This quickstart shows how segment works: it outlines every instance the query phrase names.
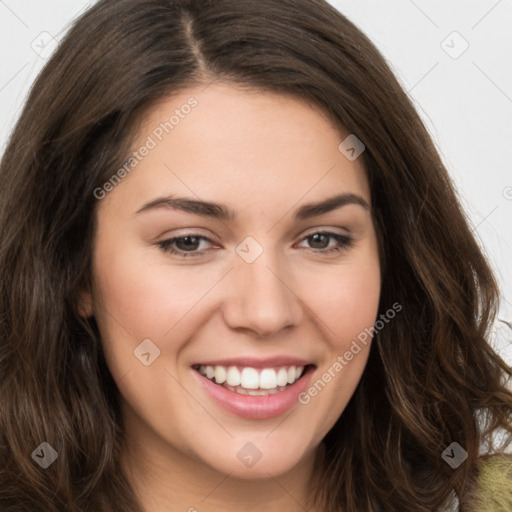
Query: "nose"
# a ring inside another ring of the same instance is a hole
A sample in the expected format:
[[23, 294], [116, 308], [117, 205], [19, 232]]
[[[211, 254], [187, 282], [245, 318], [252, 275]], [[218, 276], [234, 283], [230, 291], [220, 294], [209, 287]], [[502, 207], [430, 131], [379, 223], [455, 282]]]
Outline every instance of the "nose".
[[240, 260], [236, 263], [230, 277], [230, 290], [228, 290], [223, 310], [225, 323], [232, 329], [249, 332], [260, 337], [268, 337], [275, 334], [284, 329], [298, 325], [301, 321], [303, 312], [300, 300], [293, 288], [287, 273], [280, 270], [275, 261], [270, 261], [265, 252], [255, 261], [250, 263]]

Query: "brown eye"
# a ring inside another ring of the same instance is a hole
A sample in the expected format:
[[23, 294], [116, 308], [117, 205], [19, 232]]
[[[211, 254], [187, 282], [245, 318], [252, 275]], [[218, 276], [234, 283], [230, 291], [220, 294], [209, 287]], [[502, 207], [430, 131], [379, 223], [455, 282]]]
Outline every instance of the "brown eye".
[[175, 239], [176, 247], [181, 250], [186, 251], [193, 251], [197, 250], [200, 244], [200, 238], [193, 236], [189, 236], [181, 238]]
[[312, 250], [312, 252], [325, 253], [338, 252], [348, 248], [352, 245], [353, 239], [349, 236], [328, 232], [318, 232], [305, 237], [302, 242], [306, 242], [309, 246], [301, 246]]
[[160, 249], [165, 252], [185, 257], [196, 256], [201, 256], [206, 252], [206, 248], [202, 247], [205, 244], [213, 244], [212, 240], [200, 235], [189, 235], [181, 237], [177, 237], [160, 242], [157, 244]]
[[328, 235], [322, 233], [318, 233], [308, 237], [307, 239], [311, 247], [315, 249], [323, 249], [328, 247], [330, 238]]

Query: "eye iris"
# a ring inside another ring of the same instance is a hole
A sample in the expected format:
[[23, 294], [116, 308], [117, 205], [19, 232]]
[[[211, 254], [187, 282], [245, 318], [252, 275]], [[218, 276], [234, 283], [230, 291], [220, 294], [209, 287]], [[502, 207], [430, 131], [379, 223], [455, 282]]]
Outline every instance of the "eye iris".
[[185, 251], [191, 251], [195, 250], [199, 247], [200, 241], [199, 237], [189, 236], [187, 236], [176, 240], [175, 242], [178, 249]]
[[328, 247], [329, 238], [331, 238], [327, 235], [318, 233], [308, 237], [309, 242], [311, 247], [316, 249], [320, 249]]

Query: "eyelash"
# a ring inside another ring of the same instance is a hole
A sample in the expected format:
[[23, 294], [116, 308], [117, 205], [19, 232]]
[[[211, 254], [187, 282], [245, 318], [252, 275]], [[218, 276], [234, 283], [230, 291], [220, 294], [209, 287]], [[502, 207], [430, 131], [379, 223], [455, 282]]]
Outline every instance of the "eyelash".
[[[207, 241], [213, 243], [209, 238], [198, 234], [190, 234], [180, 237], [176, 237], [156, 243], [163, 252], [181, 256], [182, 257], [197, 257], [204, 254], [206, 250], [200, 251], [188, 252], [180, 250], [177, 250], [171, 246], [179, 241], [189, 238], [195, 238], [201, 241]], [[324, 235], [337, 240], [340, 245], [336, 247], [329, 247], [325, 249], [309, 249], [309, 252], [326, 254], [337, 253], [341, 252], [351, 247], [353, 243], [353, 239], [348, 236], [330, 232], [319, 231], [306, 236], [300, 242], [311, 238], [315, 235]]]

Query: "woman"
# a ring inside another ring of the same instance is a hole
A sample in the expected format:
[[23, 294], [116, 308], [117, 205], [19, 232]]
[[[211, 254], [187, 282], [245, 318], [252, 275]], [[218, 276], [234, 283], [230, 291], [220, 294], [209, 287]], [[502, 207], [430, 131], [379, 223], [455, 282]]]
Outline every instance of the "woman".
[[[493, 507], [484, 478], [493, 470], [486, 460], [498, 460], [504, 485], [493, 496], [507, 510], [507, 456], [479, 457], [502, 451], [511, 435], [512, 393], [504, 386], [512, 371], [490, 347], [487, 336], [499, 302], [495, 280], [470, 230], [446, 171], [421, 121], [377, 50], [347, 19], [321, 0], [101, 0], [78, 20], [37, 79], [1, 163], [1, 440], [0, 502], [2, 510], [139, 511], [223, 510], [422, 511]], [[505, 442], [493, 447], [492, 433], [505, 432]]]

